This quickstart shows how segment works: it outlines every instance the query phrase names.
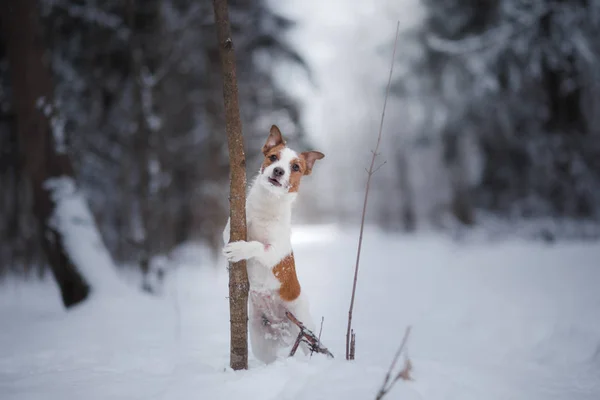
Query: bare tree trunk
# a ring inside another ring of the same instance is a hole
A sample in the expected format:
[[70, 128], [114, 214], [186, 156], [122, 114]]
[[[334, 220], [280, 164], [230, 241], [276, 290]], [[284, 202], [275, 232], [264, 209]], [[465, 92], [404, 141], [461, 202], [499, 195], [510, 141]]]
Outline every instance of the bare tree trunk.
[[[246, 224], [245, 197], [246, 184], [245, 159], [242, 130], [238, 100], [238, 92], [233, 44], [230, 29], [227, 0], [213, 0], [219, 49], [222, 67], [226, 128], [230, 161], [230, 241], [246, 240], [247, 229]], [[247, 305], [249, 285], [245, 260], [231, 265], [229, 269], [230, 332], [230, 365], [233, 370], [248, 369], [248, 309]]]
[[[133, 108], [132, 112], [135, 114], [136, 131], [133, 138], [133, 147], [134, 151], [133, 158], [137, 175], [135, 193], [137, 200], [139, 221], [142, 235], [134, 238], [138, 247], [138, 258], [139, 266], [145, 280], [149, 271], [150, 247], [150, 237], [151, 233], [149, 227], [150, 211], [149, 186], [150, 180], [148, 167], [149, 161], [151, 131], [146, 120], [143, 109], [143, 92], [142, 73], [144, 53], [141, 43], [142, 39], [136, 25], [138, 3], [134, 0], [128, 0], [127, 8], [128, 25], [130, 29], [130, 40], [129, 45], [131, 68], [134, 83], [132, 87]], [[147, 290], [143, 283], [142, 288]]]
[[463, 180], [460, 176], [457, 176], [452, 179], [453, 188], [451, 208], [453, 214], [463, 225], [471, 226], [475, 224], [475, 218], [469, 192]]
[[25, 170], [32, 186], [34, 213], [38, 221], [43, 248], [55, 278], [60, 288], [63, 302], [67, 308], [84, 300], [89, 292], [89, 287], [77, 269], [64, 246], [62, 235], [49, 223], [56, 206], [56, 199], [52, 199], [52, 190], [44, 185], [49, 178], [64, 176], [73, 177], [73, 168], [68, 156], [62, 147], [61, 138], [56, 138], [53, 126], [53, 119], [58, 117], [53, 102], [53, 92], [51, 74], [48, 64], [49, 57], [44, 48], [36, 0], [3, 1], [0, 17], [7, 45], [11, 74], [13, 98], [17, 119], [17, 129], [21, 151], [24, 155]]
[[416, 229], [416, 218], [414, 204], [414, 195], [412, 186], [410, 180], [408, 157], [405, 151], [402, 148], [398, 153], [397, 157], [398, 161], [398, 166], [399, 182], [402, 199], [401, 215], [403, 228], [405, 232], [414, 232]]
[[451, 211], [455, 218], [463, 224], [469, 226], [474, 225], [475, 221], [474, 212], [468, 188], [467, 173], [464, 157], [462, 151], [464, 137], [452, 132], [445, 139], [445, 159], [449, 172], [449, 176], [451, 187]]
[[165, 226], [161, 227], [161, 232], [157, 233], [157, 222], [160, 217], [157, 211], [152, 209], [152, 204], [157, 195], [156, 190], [153, 186], [153, 179], [150, 169], [150, 164], [156, 154], [156, 143], [158, 139], [158, 126], [152, 123], [151, 119], [155, 118], [154, 89], [154, 83], [149, 83], [149, 77], [154, 74], [160, 59], [159, 33], [160, 2], [156, 0], [128, 0], [127, 5], [127, 15], [130, 32], [130, 39], [129, 43], [131, 70], [133, 77], [133, 112], [135, 116], [136, 130], [133, 139], [133, 156], [137, 177], [135, 194], [137, 198], [138, 211], [141, 233], [140, 237], [135, 238], [139, 247], [139, 265], [144, 278], [142, 289], [148, 291], [152, 291], [146, 282], [152, 256], [162, 250], [158, 243], [165, 235]]

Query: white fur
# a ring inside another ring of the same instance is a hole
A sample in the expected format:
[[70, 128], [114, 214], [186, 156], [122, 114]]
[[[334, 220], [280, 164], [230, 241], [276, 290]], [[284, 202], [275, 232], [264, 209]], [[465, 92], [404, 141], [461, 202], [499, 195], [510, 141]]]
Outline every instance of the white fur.
[[[292, 344], [298, 333], [297, 327], [289, 322], [285, 316], [285, 311], [289, 310], [310, 329], [314, 331], [314, 324], [311, 317], [309, 305], [303, 291], [295, 301], [287, 302], [279, 297], [278, 290], [281, 284], [273, 273], [273, 269], [281, 260], [292, 252], [291, 241], [291, 215], [293, 202], [296, 198], [296, 193], [289, 193], [290, 161], [299, 156], [292, 150], [286, 148], [280, 152], [280, 159], [260, 172], [251, 186], [246, 203], [247, 223], [247, 242], [241, 241], [229, 243], [230, 225], [229, 220], [223, 233], [224, 244], [223, 253], [229, 261], [235, 262], [244, 259], [248, 260], [247, 267], [250, 286], [249, 311], [249, 324], [251, 348], [257, 358], [266, 363], [274, 362], [280, 349]], [[268, 178], [272, 175], [273, 169], [279, 165], [285, 172], [280, 179], [281, 187], [273, 185]], [[306, 354], [309, 350], [303, 342], [302, 347]], [[264, 325], [264, 316], [270, 321], [269, 325]]]

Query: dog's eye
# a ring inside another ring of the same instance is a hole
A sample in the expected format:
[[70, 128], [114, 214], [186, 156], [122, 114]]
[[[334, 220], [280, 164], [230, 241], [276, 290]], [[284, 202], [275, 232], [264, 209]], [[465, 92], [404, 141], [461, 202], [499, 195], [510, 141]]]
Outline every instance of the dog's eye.
[[275, 155], [271, 155], [270, 157], [269, 155], [269, 160], [272, 162], [274, 162], [278, 160], [277, 156]]
[[297, 172], [301, 169], [300, 168], [298, 164], [293, 164], [292, 166], [292, 170], [296, 172]]

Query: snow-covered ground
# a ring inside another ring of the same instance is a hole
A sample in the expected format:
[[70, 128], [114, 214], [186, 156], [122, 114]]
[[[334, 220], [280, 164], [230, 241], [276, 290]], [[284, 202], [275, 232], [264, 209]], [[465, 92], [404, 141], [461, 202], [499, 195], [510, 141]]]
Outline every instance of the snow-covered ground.
[[373, 399], [407, 325], [413, 326], [408, 348], [413, 365], [414, 382], [400, 382], [389, 395], [388, 399], [451, 399], [596, 400], [600, 398], [600, 248], [598, 244], [560, 244], [552, 246], [528, 242], [485, 243], [481, 241], [459, 244], [437, 236], [402, 237], [371, 230], [366, 232], [354, 317], [357, 339], [356, 362], [343, 361], [346, 321], [357, 237], [356, 232], [340, 231], [333, 226], [297, 227], [293, 240], [301, 283], [308, 294], [315, 320], [325, 317], [322, 339], [337, 357], [331, 361], [319, 355], [281, 360], [267, 367], [250, 358], [250, 371], [234, 372], [228, 369], [228, 316], [227, 279], [223, 262], [216, 268], [196, 249], [188, 247], [179, 252], [177, 271], [169, 276], [163, 297], [148, 297], [133, 289], [110, 296], [104, 293], [72, 311], [63, 310], [54, 284], [4, 282], [0, 288], [0, 400], [51, 399]]

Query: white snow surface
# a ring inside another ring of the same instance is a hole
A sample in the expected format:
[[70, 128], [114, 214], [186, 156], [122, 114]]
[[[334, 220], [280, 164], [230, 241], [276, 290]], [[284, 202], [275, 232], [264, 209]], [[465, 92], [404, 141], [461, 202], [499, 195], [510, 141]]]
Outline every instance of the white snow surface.
[[296, 227], [293, 240], [300, 282], [309, 297], [315, 322], [325, 315], [322, 340], [337, 357], [331, 361], [322, 356], [286, 358], [266, 367], [250, 356], [250, 370], [235, 372], [229, 370], [227, 276], [223, 259], [216, 265], [195, 246], [184, 247], [170, 260], [176, 268], [168, 276], [163, 297], [149, 297], [132, 288], [119, 298], [101, 292], [82, 305], [65, 312], [53, 282], [26, 283], [9, 280], [0, 285], [0, 396], [1, 400], [61, 399], [373, 399], [408, 324], [413, 327], [407, 350], [414, 366], [412, 382], [398, 382], [387, 399], [449, 399], [472, 400], [498, 399], [553, 400], [600, 399], [600, 246], [592, 243], [560, 243], [553, 246], [521, 241], [456, 243], [437, 236], [395, 236], [372, 229], [366, 230], [354, 315], [357, 360], [344, 361], [345, 332], [358, 233], [330, 226]]

